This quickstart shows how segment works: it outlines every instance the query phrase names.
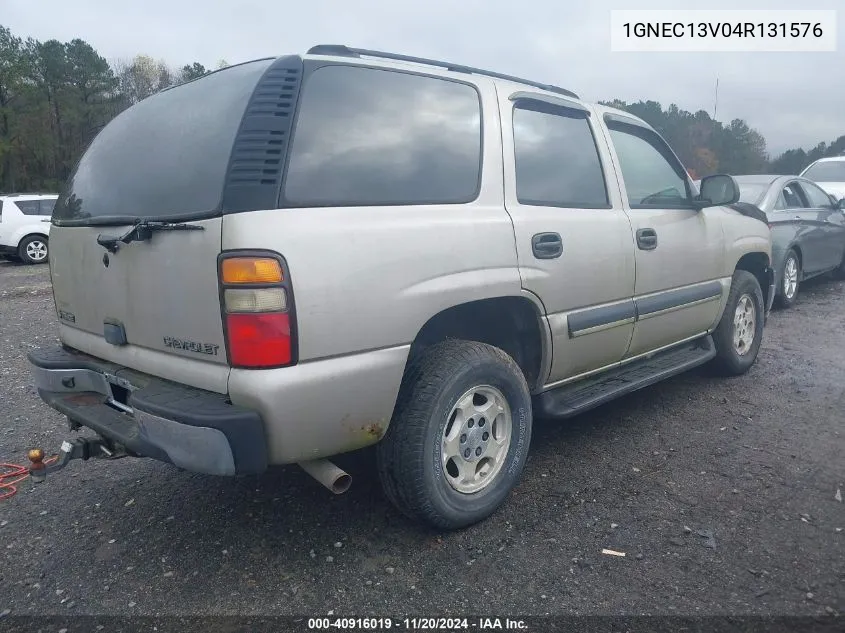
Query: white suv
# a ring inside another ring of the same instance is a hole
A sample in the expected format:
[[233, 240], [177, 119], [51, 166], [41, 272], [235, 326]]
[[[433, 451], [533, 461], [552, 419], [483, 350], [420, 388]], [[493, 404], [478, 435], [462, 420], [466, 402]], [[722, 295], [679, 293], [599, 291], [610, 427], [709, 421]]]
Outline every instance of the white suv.
[[823, 158], [812, 163], [801, 172], [801, 176], [817, 183], [820, 187], [837, 200], [845, 198], [845, 155]]
[[28, 264], [47, 263], [49, 256], [48, 240], [52, 211], [58, 196], [54, 194], [13, 194], [11, 195], [0, 195], [0, 256], [18, 259]]

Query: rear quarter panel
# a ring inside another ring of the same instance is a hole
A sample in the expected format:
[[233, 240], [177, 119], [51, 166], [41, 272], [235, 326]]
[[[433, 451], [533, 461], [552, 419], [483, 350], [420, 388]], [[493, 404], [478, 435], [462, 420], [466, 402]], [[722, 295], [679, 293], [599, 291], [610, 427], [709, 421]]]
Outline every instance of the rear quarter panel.
[[228, 391], [233, 402], [259, 410], [266, 423], [272, 463], [285, 463], [304, 455], [314, 458], [355, 449], [376, 442], [387, 431], [411, 343], [428, 319], [446, 308], [479, 299], [522, 295], [512, 224], [503, 204], [501, 133], [493, 85], [479, 81], [483, 118], [483, 165], [480, 195], [470, 204], [286, 209], [256, 211], [224, 215], [222, 249], [267, 249], [278, 252], [288, 261], [296, 309], [299, 361], [295, 367], [258, 371], [232, 369]]

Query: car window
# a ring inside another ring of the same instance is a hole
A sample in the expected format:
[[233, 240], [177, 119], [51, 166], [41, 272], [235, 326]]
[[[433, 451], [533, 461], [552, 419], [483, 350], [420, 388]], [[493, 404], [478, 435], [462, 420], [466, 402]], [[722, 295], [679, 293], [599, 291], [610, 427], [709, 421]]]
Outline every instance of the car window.
[[836, 160], [830, 161], [818, 162], [811, 166], [801, 175], [805, 178], [818, 182], [845, 182], [845, 160]]
[[739, 201], [756, 205], [760, 202], [767, 192], [769, 188], [769, 184], [751, 183], [745, 183], [739, 182], [739, 188], [740, 194]]
[[25, 215], [39, 215], [40, 211], [40, 206], [38, 200], [28, 200], [26, 201], [16, 201], [15, 203], [19, 210]]
[[786, 210], [787, 206], [783, 191], [781, 191], [778, 196], [773, 208], [775, 210]]
[[257, 84], [273, 60], [260, 60], [231, 66], [198, 79], [157, 93], [123, 111], [98, 133], [79, 161], [56, 205], [55, 218], [60, 222], [85, 222], [110, 216], [145, 218], [182, 217], [203, 214], [214, 215], [219, 208], [235, 139], [245, 111]]
[[614, 124], [609, 126], [612, 141], [618, 157], [630, 207], [634, 209], [639, 208], [691, 208], [691, 197], [686, 173], [667, 147], [654, 133], [632, 126]]
[[826, 208], [832, 206], [832, 201], [829, 195], [820, 188], [812, 183], [802, 182], [800, 185], [806, 195], [810, 206], [814, 208]]
[[39, 201], [39, 215], [46, 216], [51, 216], [57, 199], [43, 199]]
[[594, 138], [586, 114], [535, 102], [513, 108], [513, 127], [517, 200], [522, 204], [584, 208], [607, 208], [609, 204], [603, 172]]
[[469, 84], [405, 72], [336, 65], [316, 69], [305, 82], [283, 192], [284, 206], [356, 206], [466, 203], [476, 198], [479, 190], [481, 167], [481, 117], [479, 93]]
[[797, 208], [808, 208], [803, 195], [796, 183], [790, 183], [783, 188], [783, 195], [786, 204], [786, 208], [792, 209]]

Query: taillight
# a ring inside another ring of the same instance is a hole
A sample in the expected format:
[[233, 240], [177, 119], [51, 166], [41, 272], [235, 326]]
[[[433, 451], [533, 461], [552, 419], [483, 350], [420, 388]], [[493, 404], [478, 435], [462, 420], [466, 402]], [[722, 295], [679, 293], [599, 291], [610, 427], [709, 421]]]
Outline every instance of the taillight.
[[221, 289], [221, 304], [226, 331], [226, 339], [229, 362], [233, 367], [248, 368], [267, 368], [288, 366], [296, 362], [296, 335], [290, 279], [284, 260], [275, 253], [243, 253], [235, 251], [222, 254], [220, 259], [219, 274]]

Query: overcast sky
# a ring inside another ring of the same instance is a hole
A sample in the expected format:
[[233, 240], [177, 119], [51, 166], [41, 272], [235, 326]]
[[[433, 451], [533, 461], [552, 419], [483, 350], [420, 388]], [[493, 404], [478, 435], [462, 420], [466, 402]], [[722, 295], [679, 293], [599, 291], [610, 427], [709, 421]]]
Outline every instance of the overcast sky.
[[[78, 37], [90, 42], [106, 59], [129, 58], [141, 52], [177, 65], [198, 61], [212, 67], [222, 58], [231, 63], [280, 54], [302, 52], [315, 43], [338, 43], [442, 59], [523, 76], [568, 87], [589, 101], [619, 98], [630, 101], [650, 99], [694, 111], [702, 108], [713, 114], [715, 81], [719, 77], [718, 120], [743, 119], [765, 136], [772, 155], [795, 146], [810, 147], [845, 134], [845, 4], [840, 0], [710, 0], [705, 3], [688, 0], [335, 0], [130, 0], [123, 2], [91, 0], [0, 0], [0, 22], [19, 36], [66, 41]], [[670, 8], [745, 9], [840, 9], [836, 53], [610, 53], [610, 9], [666, 9]]]

